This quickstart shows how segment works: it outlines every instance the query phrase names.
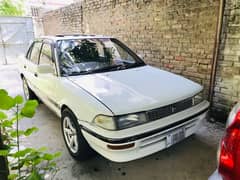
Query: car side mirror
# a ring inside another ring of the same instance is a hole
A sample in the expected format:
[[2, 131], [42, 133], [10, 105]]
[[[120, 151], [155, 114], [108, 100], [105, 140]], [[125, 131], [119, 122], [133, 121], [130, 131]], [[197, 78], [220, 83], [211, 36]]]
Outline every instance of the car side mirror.
[[41, 74], [46, 74], [50, 73], [53, 74], [54, 73], [54, 69], [51, 65], [45, 64], [41, 65], [38, 65], [37, 70], [38, 73]]

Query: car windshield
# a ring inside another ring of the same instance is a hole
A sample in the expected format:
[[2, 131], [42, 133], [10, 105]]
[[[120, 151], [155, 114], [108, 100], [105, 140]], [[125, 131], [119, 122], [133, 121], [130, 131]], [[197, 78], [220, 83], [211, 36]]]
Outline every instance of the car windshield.
[[116, 39], [104, 38], [90, 38], [86, 39], [79, 39], [61, 40], [57, 41], [57, 48], [59, 63], [60, 71], [63, 76], [67, 76], [85, 74], [110, 71], [119, 70], [136, 67], [144, 65], [144, 62], [136, 55]]

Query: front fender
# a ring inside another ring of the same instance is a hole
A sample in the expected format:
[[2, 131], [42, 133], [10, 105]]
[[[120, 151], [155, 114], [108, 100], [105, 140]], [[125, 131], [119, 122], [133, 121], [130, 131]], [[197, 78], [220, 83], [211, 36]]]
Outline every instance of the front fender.
[[63, 99], [62, 97], [59, 103], [59, 105], [62, 111], [63, 106], [67, 106], [75, 115], [80, 123], [82, 122], [80, 121], [88, 122], [88, 123], [92, 122], [96, 115], [102, 114], [112, 116], [113, 114], [109, 108], [107, 107], [93, 96], [83, 89], [67, 80], [65, 80], [63, 89], [65, 89], [66, 95], [63, 95]]

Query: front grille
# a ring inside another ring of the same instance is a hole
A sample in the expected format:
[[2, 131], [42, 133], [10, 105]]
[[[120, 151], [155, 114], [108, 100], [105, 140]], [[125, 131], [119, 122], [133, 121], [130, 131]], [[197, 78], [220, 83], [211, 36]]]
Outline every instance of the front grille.
[[149, 121], [153, 121], [170, 115], [174, 114], [189, 108], [193, 106], [192, 102], [192, 98], [189, 98], [176, 103], [159, 108], [148, 111], [147, 112], [147, 116]]

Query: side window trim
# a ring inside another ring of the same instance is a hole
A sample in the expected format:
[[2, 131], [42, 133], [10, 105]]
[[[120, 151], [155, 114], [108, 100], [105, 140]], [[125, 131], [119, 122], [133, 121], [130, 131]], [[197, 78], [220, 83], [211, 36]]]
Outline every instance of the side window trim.
[[49, 43], [51, 47], [52, 57], [52, 61], [55, 67], [54, 67], [56, 72], [56, 76], [59, 76], [58, 68], [57, 65], [58, 67], [57, 61], [55, 57], [54, 48], [54, 44], [55, 43], [51, 42]]
[[40, 59], [41, 54], [43, 45], [45, 43], [41, 42], [40, 41], [41, 44], [38, 57], [38, 59], [37, 63], [38, 61], [37, 65], [39, 65]]
[[51, 45], [53, 56], [52, 57], [55, 65], [56, 71], [57, 76], [61, 76], [61, 74], [59, 68], [59, 64], [57, 56], [56, 47], [56, 42], [52, 42], [50, 43]]
[[33, 48], [33, 46], [35, 43], [34, 41], [30, 46], [27, 52], [25, 58], [26, 56], [26, 59], [30, 60], [31, 53]]
[[[42, 47], [43, 46], [43, 42], [41, 41], [34, 41], [30, 47], [28, 53], [27, 52], [27, 57], [26, 58], [32, 63], [36, 65], [40, 64], [39, 63], [40, 56]], [[33, 47], [34, 49], [35, 44], [38, 44], [36, 43], [40, 43], [40, 48], [37, 60], [37, 63], [36, 63], [31, 59], [32, 53]]]
[[41, 64], [40, 63], [40, 59], [42, 51], [42, 49], [44, 42], [40, 42], [42, 43], [40, 47], [38, 58], [38, 62], [37, 65]]

